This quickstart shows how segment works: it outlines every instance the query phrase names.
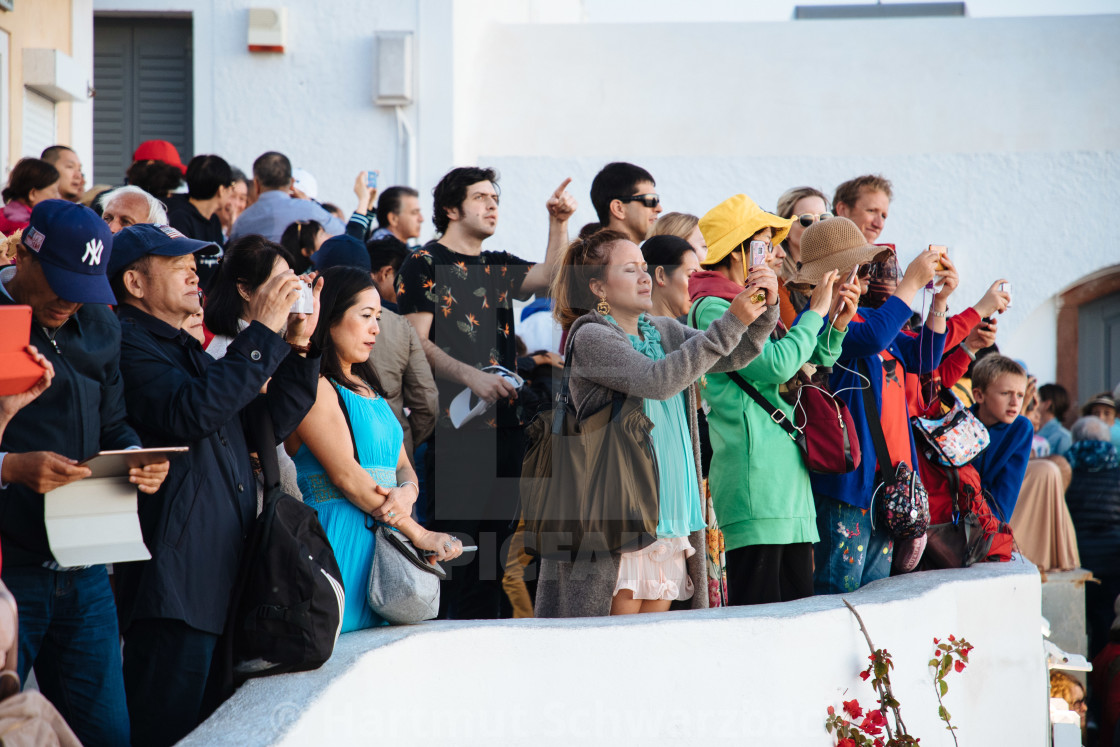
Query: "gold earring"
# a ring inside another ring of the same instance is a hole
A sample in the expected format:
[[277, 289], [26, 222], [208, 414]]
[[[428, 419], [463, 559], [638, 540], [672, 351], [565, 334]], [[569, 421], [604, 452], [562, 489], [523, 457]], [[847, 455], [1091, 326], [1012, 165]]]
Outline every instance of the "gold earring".
[[596, 311], [601, 315], [605, 316], [609, 314], [611, 309], [610, 304], [606, 301], [605, 297], [602, 297], [596, 307]]

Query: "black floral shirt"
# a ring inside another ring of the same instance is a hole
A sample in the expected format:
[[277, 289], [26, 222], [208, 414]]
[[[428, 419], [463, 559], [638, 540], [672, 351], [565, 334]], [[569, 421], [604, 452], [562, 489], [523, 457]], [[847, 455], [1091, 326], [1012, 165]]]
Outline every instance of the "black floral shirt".
[[[522, 297], [521, 288], [532, 263], [505, 252], [483, 252], [478, 256], [459, 254], [434, 241], [411, 253], [402, 264], [397, 280], [399, 314], [424, 312], [434, 314], [428, 338], [452, 358], [480, 369], [494, 365], [500, 365], [516, 372], [516, 350], [513, 299]], [[498, 403], [496, 408], [464, 425], [464, 429], [477, 428], [515, 427], [524, 424], [522, 408], [515, 398]], [[463, 389], [463, 385], [437, 377], [440, 409], [439, 425], [450, 428], [449, 408], [451, 400]]]

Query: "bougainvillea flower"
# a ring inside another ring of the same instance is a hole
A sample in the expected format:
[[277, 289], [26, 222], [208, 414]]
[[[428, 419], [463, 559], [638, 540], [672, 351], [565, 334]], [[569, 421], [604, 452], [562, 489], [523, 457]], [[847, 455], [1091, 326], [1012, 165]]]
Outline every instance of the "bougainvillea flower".
[[863, 715], [863, 711], [856, 699], [849, 701], [844, 701], [843, 704], [844, 711], [849, 714], [853, 718], [858, 718]]

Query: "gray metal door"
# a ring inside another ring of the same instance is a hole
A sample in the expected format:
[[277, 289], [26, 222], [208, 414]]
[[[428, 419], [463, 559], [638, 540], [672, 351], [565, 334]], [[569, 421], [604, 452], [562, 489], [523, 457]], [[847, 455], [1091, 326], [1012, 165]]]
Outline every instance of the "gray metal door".
[[1083, 402], [1100, 392], [1113, 390], [1120, 381], [1120, 291], [1083, 305], [1079, 308], [1078, 397]]
[[94, 17], [94, 154], [94, 182], [115, 185], [122, 184], [134, 150], [143, 141], [153, 139], [167, 140], [176, 146], [185, 164], [193, 153], [192, 33], [190, 19]]

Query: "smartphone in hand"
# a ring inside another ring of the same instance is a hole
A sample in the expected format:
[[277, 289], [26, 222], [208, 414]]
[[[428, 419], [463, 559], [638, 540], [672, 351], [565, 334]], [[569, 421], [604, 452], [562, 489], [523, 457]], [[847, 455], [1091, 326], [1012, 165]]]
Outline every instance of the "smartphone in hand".
[[[752, 240], [749, 245], [750, 257], [750, 267], [760, 266], [765, 265], [768, 245], [765, 241]], [[760, 303], [766, 299], [765, 292], [760, 290], [751, 296], [752, 303]]]
[[378, 189], [377, 188], [379, 172], [376, 170], [368, 170], [366, 173], [366, 183], [368, 188], [372, 190]]
[[[934, 245], [932, 244], [928, 246], [928, 250], [936, 252], [941, 256], [947, 256], [947, 246], [943, 245]], [[938, 285], [938, 279], [936, 277], [927, 284], [926, 288], [939, 293], [944, 283]], [[940, 271], [944, 271], [946, 268], [944, 264], [939, 260], [936, 270]]]

